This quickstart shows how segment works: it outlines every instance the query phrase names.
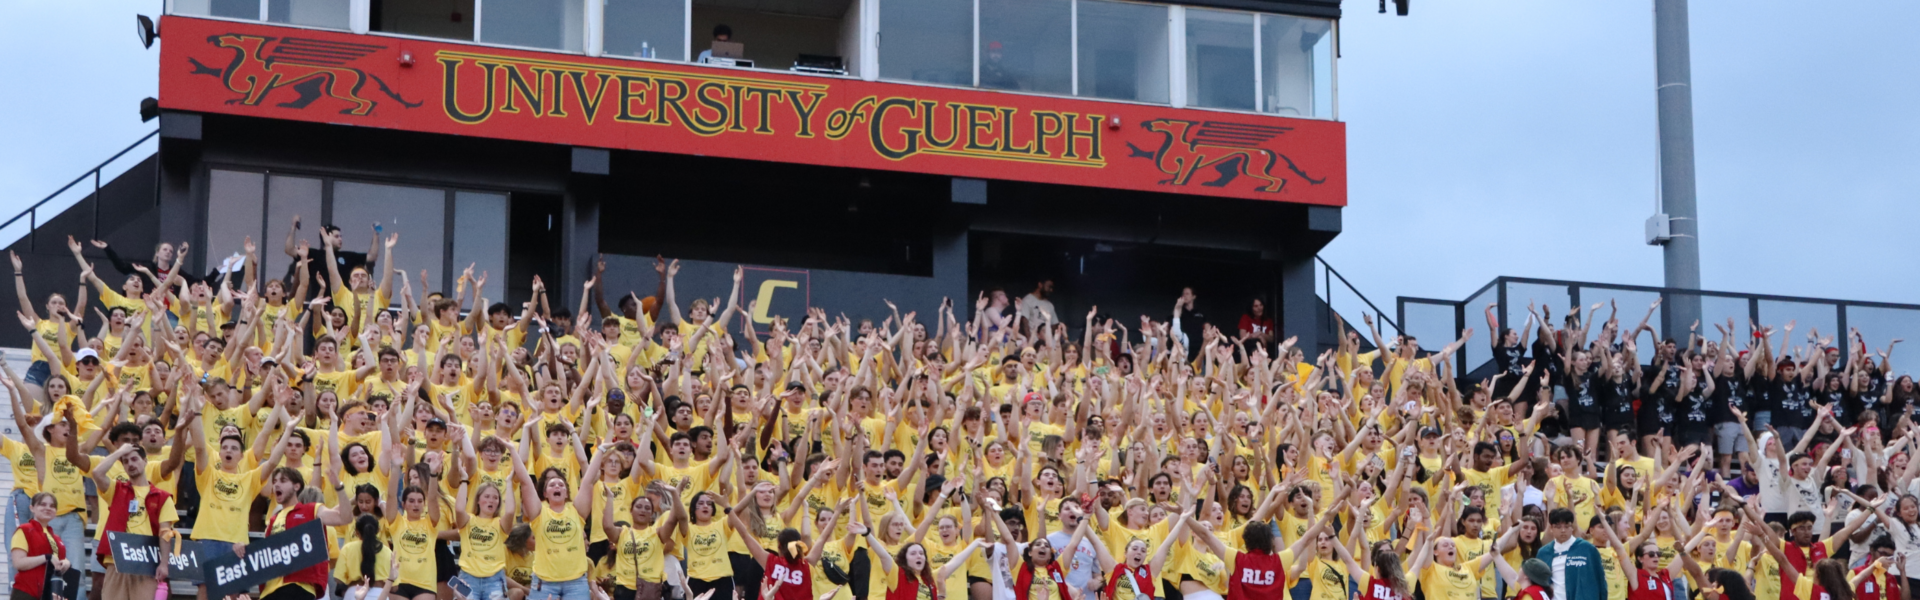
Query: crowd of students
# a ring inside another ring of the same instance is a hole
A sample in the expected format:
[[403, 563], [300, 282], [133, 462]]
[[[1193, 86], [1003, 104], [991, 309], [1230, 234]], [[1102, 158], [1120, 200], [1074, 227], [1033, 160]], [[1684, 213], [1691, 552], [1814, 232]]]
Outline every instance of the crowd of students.
[[79, 241], [68, 242], [82, 273], [76, 294], [29, 299], [19, 257], [12, 260], [33, 362], [3, 368], [20, 440], [0, 440], [17, 482], [8, 510], [14, 598], [40, 598], [58, 573], [82, 570], [92, 598], [156, 598], [170, 578], [119, 573], [100, 541], [109, 532], [192, 539], [244, 555], [250, 542], [317, 520], [330, 531], [329, 561], [262, 584], [251, 596], [275, 600], [407, 598], [790, 600], [1247, 600], [1482, 600], [1892, 600], [1906, 597], [1920, 571], [1914, 383], [1856, 331], [1794, 336], [1795, 325], [1723, 324], [1662, 340], [1645, 323], [1625, 328], [1613, 307], [1532, 308], [1523, 327], [1502, 330], [1488, 307], [1497, 374], [1479, 382], [1449, 376], [1472, 330], [1429, 353], [1412, 337], [1342, 329], [1336, 348], [1310, 355], [1260, 317], [1225, 330], [1195, 320], [1190, 290], [1164, 315], [1141, 315], [1134, 328], [1090, 310], [1078, 323], [1059, 318], [1041, 290], [1016, 302], [983, 294], [972, 304], [859, 322], [816, 308], [757, 327], [739, 293], [683, 303], [674, 292], [678, 261], [655, 260], [660, 285], [651, 296], [604, 288], [604, 262], [584, 284], [576, 311], [554, 310], [538, 277], [529, 302], [515, 307], [480, 296], [490, 273], [461, 272], [452, 290], [432, 291], [394, 269], [397, 233], [349, 259], [337, 229], [286, 244], [295, 265], [280, 279], [263, 273], [251, 239], [242, 266], [201, 278], [181, 271], [188, 248], [161, 244], [149, 262], [113, 258], [120, 282], [104, 281]]

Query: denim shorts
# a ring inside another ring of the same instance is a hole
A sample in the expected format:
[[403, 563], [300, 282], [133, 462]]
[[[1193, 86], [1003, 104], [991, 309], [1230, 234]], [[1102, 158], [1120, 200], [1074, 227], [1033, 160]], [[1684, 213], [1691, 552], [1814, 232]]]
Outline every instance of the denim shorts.
[[464, 587], [464, 596], [472, 600], [497, 600], [503, 597], [506, 591], [504, 572], [485, 577], [477, 577], [463, 571], [456, 574], [455, 581], [449, 584], [457, 590]]
[[25, 374], [24, 382], [29, 385], [42, 386], [47, 381], [51, 374], [50, 364], [44, 360], [37, 360], [32, 363]]
[[577, 579], [565, 581], [544, 581], [536, 577], [527, 600], [592, 600], [587, 577], [583, 577]]

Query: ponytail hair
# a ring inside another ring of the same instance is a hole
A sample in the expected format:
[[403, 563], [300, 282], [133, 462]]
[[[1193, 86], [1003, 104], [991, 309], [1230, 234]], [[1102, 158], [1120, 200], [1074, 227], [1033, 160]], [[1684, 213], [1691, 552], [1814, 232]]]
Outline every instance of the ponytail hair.
[[356, 518], [353, 524], [354, 530], [360, 542], [359, 570], [362, 576], [370, 579], [374, 577], [376, 572], [376, 559], [380, 551], [384, 546], [379, 541], [380, 527], [380, 521], [371, 515], [363, 514]]

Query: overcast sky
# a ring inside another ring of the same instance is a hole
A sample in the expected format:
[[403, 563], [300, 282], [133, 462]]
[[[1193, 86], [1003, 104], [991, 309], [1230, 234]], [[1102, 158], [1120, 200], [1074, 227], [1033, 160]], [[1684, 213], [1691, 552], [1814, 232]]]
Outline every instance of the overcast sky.
[[[1499, 275], [1658, 285], [1662, 280], [1660, 250], [1643, 244], [1643, 225], [1655, 202], [1655, 109], [1650, 0], [1491, 2], [1415, 0], [1411, 17], [1375, 14], [1373, 1], [1347, 1], [1340, 72], [1341, 118], [1348, 122], [1351, 193], [1343, 234], [1322, 254], [1387, 310], [1396, 295], [1459, 299]], [[1920, 186], [1920, 37], [1913, 34], [1920, 3], [1904, 0], [1850, 0], [1835, 3], [1696, 2], [1691, 17], [1703, 285], [1712, 289], [1920, 304], [1920, 256], [1914, 234]], [[158, 11], [158, 0], [11, 0], [0, 13], [0, 80], [9, 88], [1, 95], [0, 218], [8, 217], [153, 128], [137, 119], [138, 100], [155, 94], [157, 51], [139, 47], [133, 15]]]

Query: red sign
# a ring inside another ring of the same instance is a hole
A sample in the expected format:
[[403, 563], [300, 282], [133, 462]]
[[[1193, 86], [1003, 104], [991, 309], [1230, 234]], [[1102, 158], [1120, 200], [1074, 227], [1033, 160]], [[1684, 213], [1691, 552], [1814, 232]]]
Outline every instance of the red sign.
[[164, 20], [159, 101], [167, 109], [240, 115], [583, 146], [940, 174], [954, 176], [1345, 206], [1346, 188], [1344, 123], [801, 75], [688, 64], [581, 56], [169, 16]]

